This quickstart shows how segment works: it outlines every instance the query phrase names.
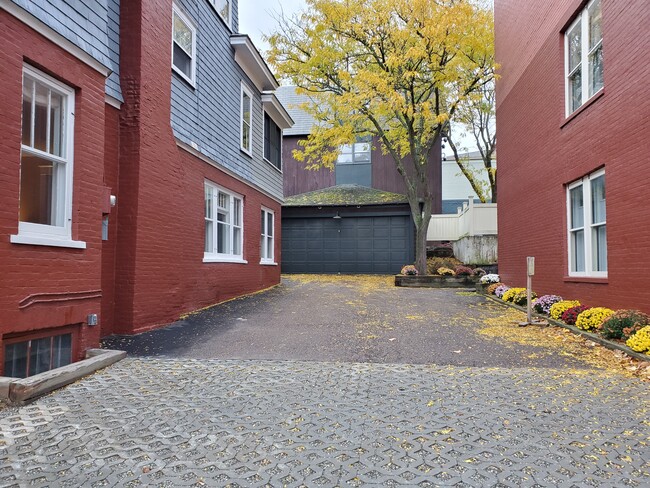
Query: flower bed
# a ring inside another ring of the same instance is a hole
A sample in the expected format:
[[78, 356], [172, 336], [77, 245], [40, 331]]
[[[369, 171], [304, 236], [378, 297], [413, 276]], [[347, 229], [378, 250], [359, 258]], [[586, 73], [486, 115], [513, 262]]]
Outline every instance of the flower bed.
[[[544, 295], [538, 299], [534, 299], [532, 305], [536, 316], [545, 318], [553, 324], [567, 328], [607, 347], [620, 350], [633, 357], [646, 361], [650, 360], [650, 316], [637, 310], [622, 310], [616, 311], [603, 307], [590, 307], [582, 304], [577, 300], [564, 300], [558, 295]], [[527, 290], [523, 288], [510, 287], [504, 284], [492, 283], [486, 286], [476, 287], [495, 300], [525, 311]], [[531, 297], [537, 296], [531, 291]]]

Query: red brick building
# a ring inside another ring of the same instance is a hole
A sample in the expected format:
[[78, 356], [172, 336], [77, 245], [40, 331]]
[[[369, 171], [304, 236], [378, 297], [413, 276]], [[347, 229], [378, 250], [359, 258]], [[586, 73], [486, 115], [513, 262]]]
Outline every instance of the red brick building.
[[100, 337], [114, 333], [133, 334], [172, 322], [183, 313], [277, 284], [280, 278], [280, 207], [282, 192], [281, 140], [282, 130], [293, 122], [272, 93], [278, 84], [248, 37], [237, 34], [237, 1], [175, 0], [94, 2], [86, 11], [66, 0], [57, 3], [17, 0], [0, 4], [0, 25], [5, 35], [0, 57], [1, 124], [0, 160], [0, 376], [29, 376], [84, 357], [86, 348], [98, 346]]
[[523, 2], [516, 0], [495, 0], [496, 57], [501, 66], [501, 78], [497, 84], [497, 131], [499, 136], [499, 270], [503, 281], [511, 285], [525, 286], [526, 256], [536, 257], [534, 289], [537, 293], [553, 293], [580, 300], [589, 305], [616, 308], [638, 308], [650, 313], [650, 295], [647, 288], [646, 269], [650, 264], [650, 204], [646, 194], [650, 183], [649, 144], [647, 135], [650, 131], [650, 100], [645, 93], [646, 81], [650, 75], [650, 11], [646, 0], [615, 1], [609, 0], [554, 0], [546, 2]]

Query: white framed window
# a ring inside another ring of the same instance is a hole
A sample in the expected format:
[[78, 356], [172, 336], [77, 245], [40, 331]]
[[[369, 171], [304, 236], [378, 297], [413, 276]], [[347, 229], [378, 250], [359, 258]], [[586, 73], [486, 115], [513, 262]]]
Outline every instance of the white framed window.
[[566, 81], [565, 85], [566, 115], [570, 115], [604, 87], [604, 73], [602, 35], [602, 23], [601, 0], [592, 0], [580, 13], [565, 33], [565, 67]]
[[282, 171], [282, 130], [265, 111], [263, 111], [264, 123], [263, 131], [264, 147], [264, 159], [280, 171]]
[[606, 223], [605, 170], [600, 170], [568, 185], [567, 190], [567, 220], [568, 224], [569, 276], [600, 277], [607, 277], [607, 246]]
[[18, 243], [67, 247], [85, 248], [85, 242], [71, 241], [73, 172], [73, 147], [75, 94], [73, 89], [28, 65], [23, 66], [22, 107], [22, 130], [20, 176], [19, 220], [18, 235], [11, 236], [11, 242]]
[[369, 137], [359, 137], [354, 144], [348, 144], [340, 146], [339, 151], [339, 155], [337, 159], [337, 164], [369, 164], [371, 161], [371, 138]]
[[236, 262], [245, 263], [243, 256], [243, 197], [239, 195], [219, 187], [209, 182], [205, 182], [204, 190], [205, 198], [205, 233], [204, 262]]
[[260, 246], [261, 264], [275, 264], [274, 257], [274, 211], [262, 207], [261, 212], [261, 237]]
[[224, 21], [228, 28], [232, 30], [232, 0], [209, 0], [209, 2], [218, 14]]
[[240, 126], [241, 130], [240, 145], [241, 150], [252, 156], [252, 100], [253, 98], [250, 90], [242, 83], [241, 86]]
[[172, 44], [172, 67], [174, 71], [191, 84], [194, 85], [195, 81], [196, 63], [196, 28], [189, 18], [174, 4], [173, 9]]

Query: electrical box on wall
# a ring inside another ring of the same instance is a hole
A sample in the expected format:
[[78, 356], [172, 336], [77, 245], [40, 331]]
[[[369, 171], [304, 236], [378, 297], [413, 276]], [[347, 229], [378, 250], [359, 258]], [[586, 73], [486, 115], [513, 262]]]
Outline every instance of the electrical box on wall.
[[87, 317], [87, 322], [89, 326], [94, 326], [98, 325], [98, 315], [95, 313], [91, 314], [90, 313]]

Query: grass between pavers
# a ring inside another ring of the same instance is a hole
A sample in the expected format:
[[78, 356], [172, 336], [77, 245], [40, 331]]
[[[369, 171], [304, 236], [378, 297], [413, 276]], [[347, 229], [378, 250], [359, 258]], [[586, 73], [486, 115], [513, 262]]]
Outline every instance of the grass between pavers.
[[525, 321], [526, 308], [501, 300], [496, 297], [481, 293], [482, 296], [511, 310], [511, 313], [504, 316], [510, 324], [506, 327], [500, 324], [499, 319], [489, 319], [485, 321], [487, 326], [480, 333], [494, 337], [499, 337], [522, 344], [551, 346], [560, 344], [569, 350], [560, 354], [577, 356], [597, 367], [607, 369], [618, 369], [629, 376], [634, 376], [650, 382], [650, 357], [632, 350], [626, 346], [603, 338], [594, 334], [534, 312], [534, 317], [544, 320], [549, 325], [530, 325], [526, 327], [519, 327], [519, 323]]

